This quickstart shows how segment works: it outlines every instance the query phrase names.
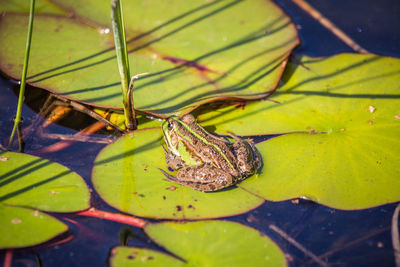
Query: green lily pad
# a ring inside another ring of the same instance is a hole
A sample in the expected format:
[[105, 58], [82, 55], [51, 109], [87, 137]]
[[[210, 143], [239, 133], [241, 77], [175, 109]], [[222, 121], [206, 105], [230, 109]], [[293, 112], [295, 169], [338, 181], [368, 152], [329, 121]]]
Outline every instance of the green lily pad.
[[306, 197], [322, 204], [341, 209], [360, 209], [400, 201], [400, 168], [398, 163], [400, 159], [400, 59], [370, 55], [342, 54], [324, 59], [303, 57], [299, 66], [291, 64], [284, 78], [286, 82], [271, 98], [280, 104], [264, 101], [246, 105], [244, 109], [229, 107], [200, 117], [204, 124], [216, 126], [218, 132], [233, 131], [239, 134], [248, 135], [291, 132], [293, 133], [271, 139], [257, 146], [262, 155], [264, 166], [260, 175], [254, 179], [246, 179], [239, 186], [268, 200], [279, 201], [299, 197]]
[[[286, 64], [287, 57], [298, 41], [296, 30], [288, 17], [272, 2], [263, 0], [245, 1], [219, 1], [213, 2], [174, 0], [173, 2], [157, 1], [131, 1], [124, 4], [130, 62], [132, 71], [136, 73], [148, 72], [151, 74], [136, 81], [134, 90], [135, 106], [138, 110], [160, 115], [186, 112], [203, 103], [227, 98], [248, 99], [256, 99], [268, 95], [276, 86]], [[122, 109], [122, 102], [119, 75], [113, 47], [112, 35], [108, 29], [109, 23], [110, 5], [109, 1], [95, 2], [91, 5], [86, 4], [82, 7], [80, 2], [65, 1], [61, 5], [77, 14], [79, 19], [46, 15], [39, 15], [35, 17], [28, 81], [31, 85], [38, 86], [76, 100], [98, 106]], [[3, 48], [0, 52], [0, 69], [9, 76], [19, 80], [23, 59], [26, 34], [27, 16], [11, 14], [4, 15], [0, 22], [0, 42]]]
[[110, 266], [114, 267], [121, 266], [175, 266], [185, 266], [186, 264], [178, 259], [174, 257], [164, 253], [148, 249], [135, 247], [128, 247], [121, 246], [115, 247], [112, 251], [110, 261]]
[[90, 196], [86, 185], [80, 176], [61, 165], [41, 158], [25, 154], [10, 152], [0, 153], [1, 160], [0, 163], [0, 209], [2, 226], [9, 225], [9, 227], [2, 227], [0, 242], [0, 248], [31, 246], [46, 241], [55, 236], [67, 230], [67, 228], [64, 224], [53, 217], [39, 211], [62, 212], [74, 212], [89, 208]]
[[2, 227], [0, 227], [0, 249], [9, 248], [17, 248], [21, 247], [32, 246], [49, 240], [57, 235], [62, 233], [68, 230], [68, 227], [63, 223], [51, 216], [44, 213], [27, 208], [12, 206], [7, 206], [0, 203], [0, 223]]
[[147, 264], [154, 266], [166, 266], [167, 264], [191, 266], [287, 266], [284, 254], [274, 242], [258, 231], [249, 227], [237, 223], [226, 221], [200, 221], [202, 222], [179, 223], [169, 222], [154, 224], [150, 224], [145, 227], [146, 233], [157, 243], [174, 255], [185, 261], [157, 252], [152, 253], [147, 250], [135, 248], [118, 247], [113, 250], [111, 261], [111, 266], [133, 266]]
[[[25, 13], [29, 13], [30, 5], [30, 1], [22, 0], [0, 0], [0, 12], [10, 12]], [[65, 15], [68, 13], [67, 12], [54, 4], [49, 1], [51, 0], [36, 0], [35, 3], [35, 14], [48, 14]]]
[[159, 169], [168, 170], [162, 146], [164, 142], [162, 138], [162, 132], [160, 128], [137, 131], [119, 139], [114, 143], [109, 145], [100, 152], [96, 160], [92, 175], [92, 181], [95, 189], [108, 204], [124, 212], [139, 216], [153, 218], [184, 219], [191, 219], [212, 218], [233, 215], [243, 213], [262, 204], [263, 200], [238, 188], [233, 188], [213, 193], [205, 193], [167, 181]]

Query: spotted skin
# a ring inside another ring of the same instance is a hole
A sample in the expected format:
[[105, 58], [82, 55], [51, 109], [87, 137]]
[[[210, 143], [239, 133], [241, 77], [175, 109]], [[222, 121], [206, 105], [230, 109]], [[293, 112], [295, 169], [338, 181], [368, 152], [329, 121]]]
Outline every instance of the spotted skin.
[[236, 141], [232, 144], [225, 138], [216, 136], [206, 131], [202, 126], [197, 123], [192, 115], [186, 115], [181, 118], [177, 117], [172, 117], [168, 119], [163, 126], [164, 136], [169, 151], [164, 150], [169, 169], [178, 170], [175, 177], [162, 170], [161, 170], [168, 180], [201, 191], [207, 192], [220, 190], [235, 184], [249, 176], [257, 172], [261, 165], [261, 160], [259, 155], [252, 142], [243, 140], [230, 132], [228, 135]]

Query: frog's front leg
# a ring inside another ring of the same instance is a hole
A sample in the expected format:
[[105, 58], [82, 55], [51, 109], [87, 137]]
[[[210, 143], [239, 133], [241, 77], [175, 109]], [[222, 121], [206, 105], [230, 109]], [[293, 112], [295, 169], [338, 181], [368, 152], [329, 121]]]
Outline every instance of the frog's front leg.
[[199, 166], [188, 166], [183, 168], [179, 170], [176, 177], [171, 175], [167, 174], [163, 171], [164, 175], [170, 180], [176, 183], [187, 186], [200, 191], [216, 191], [222, 189], [231, 185], [234, 183], [234, 178], [230, 174], [223, 171], [222, 170], [208, 164], [204, 164]]
[[181, 169], [184, 165], [184, 163], [181, 157], [174, 154], [170, 152], [166, 151], [166, 150], [163, 146], [163, 148], [165, 155], [166, 162], [170, 170], [176, 170]]

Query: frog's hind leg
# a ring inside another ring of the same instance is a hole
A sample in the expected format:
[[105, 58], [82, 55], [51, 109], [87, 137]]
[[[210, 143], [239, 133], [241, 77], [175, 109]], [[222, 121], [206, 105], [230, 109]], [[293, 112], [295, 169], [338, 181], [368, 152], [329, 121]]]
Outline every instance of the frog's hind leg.
[[232, 145], [233, 149], [238, 161], [238, 169], [245, 175], [241, 178], [244, 178], [255, 173], [261, 166], [261, 157], [259, 153], [255, 147], [254, 143], [250, 140], [245, 141], [240, 138], [232, 133], [228, 133], [229, 136], [233, 138], [236, 142]]
[[192, 188], [196, 190], [206, 192], [210, 192], [217, 191], [232, 185], [232, 184], [223, 185], [217, 182], [205, 183], [188, 182], [182, 183], [178, 181], [173, 181], [175, 182], [182, 185]]
[[224, 171], [209, 164], [202, 164], [204, 165], [192, 166], [188, 166], [183, 168], [178, 172], [176, 177], [179, 181], [186, 182], [191, 182], [203, 184], [211, 184], [215, 183], [220, 184], [225, 187], [233, 183], [233, 179], [232, 175]]
[[179, 183], [179, 182], [176, 177], [168, 173], [162, 169], [160, 168], [158, 168], [163, 174], [167, 179], [169, 181], [176, 182], [174, 183]]
[[197, 190], [206, 192], [219, 190], [234, 184], [233, 179], [231, 175], [219, 169], [209, 165], [204, 165], [200, 166], [189, 166], [184, 168], [177, 173], [177, 178], [168, 173], [160, 169], [161, 172], [165, 175], [167, 179], [178, 184], [186, 186]]
[[201, 189], [204, 187], [200, 185], [202, 185], [203, 184], [193, 182], [183, 181], [178, 180], [176, 177], [159, 168], [159, 169], [164, 175], [167, 179], [166, 180], [182, 185], [187, 186], [194, 189], [202, 191], [206, 191]]

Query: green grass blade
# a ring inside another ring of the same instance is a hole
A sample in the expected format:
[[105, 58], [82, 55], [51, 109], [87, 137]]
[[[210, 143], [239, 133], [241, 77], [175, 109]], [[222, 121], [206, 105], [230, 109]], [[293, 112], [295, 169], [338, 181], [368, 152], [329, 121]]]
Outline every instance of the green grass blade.
[[[25, 53], [23, 69], [21, 80], [19, 95], [18, 102], [17, 110], [13, 128], [9, 141], [9, 145], [11, 145], [16, 131], [21, 122], [21, 117], [23, 101], [24, 93], [25, 91], [26, 77], [28, 69], [28, 65], [30, 53], [31, 42], [32, 36], [33, 22], [34, 16], [35, 0], [31, 0], [30, 3], [30, 10], [28, 30], [27, 37]], [[21, 151], [22, 147], [22, 146], [21, 142], [19, 142], [19, 148]]]

